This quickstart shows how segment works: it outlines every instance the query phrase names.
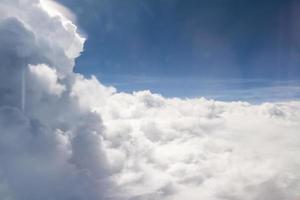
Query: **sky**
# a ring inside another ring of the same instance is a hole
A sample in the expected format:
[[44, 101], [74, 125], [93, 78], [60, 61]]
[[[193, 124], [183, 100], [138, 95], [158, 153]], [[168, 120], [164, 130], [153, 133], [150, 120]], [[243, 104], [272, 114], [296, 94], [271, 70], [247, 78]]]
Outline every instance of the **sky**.
[[[76, 14], [79, 27], [87, 37], [85, 49], [81, 57], [76, 60], [76, 71], [88, 75], [94, 74], [104, 82], [112, 85], [123, 91], [130, 91], [146, 89], [169, 96], [193, 97], [202, 96], [217, 98], [223, 96], [222, 100], [231, 99], [253, 100], [246, 96], [236, 96], [235, 90], [247, 90], [248, 94], [256, 97], [258, 101], [262, 99], [255, 89], [261, 90], [266, 88], [272, 91], [272, 86], [293, 87], [299, 87], [300, 67], [300, 38], [299, 34], [300, 26], [300, 3], [296, 0], [255, 0], [251, 1], [221, 0], [204, 1], [192, 0], [185, 1], [175, 0], [134, 0], [130, 1], [114, 0], [59, 0]], [[291, 97], [284, 88], [280, 98], [299, 98], [299, 90]], [[211, 88], [209, 82], [216, 82], [216, 87]], [[178, 87], [173, 87], [175, 82]], [[276, 98], [270, 97], [269, 101]], [[271, 97], [273, 92], [269, 92]]]
[[[237, 77], [228, 79], [215, 74], [211, 77], [190, 79], [192, 69], [179, 71], [180, 66], [167, 69], [161, 67], [145, 69], [132, 68], [132, 73], [127, 67], [111, 68], [94, 68], [92, 60], [83, 65], [79, 64], [91, 53], [99, 52], [89, 50], [89, 45], [99, 41], [92, 40], [92, 34], [79, 23], [93, 21], [52, 0], [0, 0], [0, 198], [6, 200], [197, 200], [300, 200], [300, 101], [295, 96], [299, 90], [296, 80], [291, 78], [283, 79], [258, 77], [252, 78]], [[178, 21], [184, 21], [186, 15], [195, 14], [196, 6], [185, 8], [184, 4], [163, 0], [163, 4], [171, 11], [178, 8], [183, 15], [164, 15], [166, 7], [154, 6], [162, 4], [142, 4], [149, 21], [156, 19], [157, 12], [163, 17], [160, 23], [167, 25], [176, 16]], [[106, 1], [103, 12], [119, 17], [117, 21], [127, 17], [137, 20], [135, 11], [140, 10], [139, 1], [132, 5], [125, 4], [120, 2]], [[205, 41], [209, 50], [219, 52], [217, 63], [232, 58], [228, 56], [221, 56], [225, 47], [212, 43], [211, 35], [217, 28], [213, 22], [222, 18], [203, 11], [204, 18], [200, 18], [209, 30], [205, 40], [201, 38], [201, 45]], [[167, 41], [168, 37], [145, 26], [146, 32], [158, 33], [151, 41], [161, 38], [159, 45], [168, 54], [170, 45], [174, 45], [173, 59], [180, 60], [191, 55], [180, 52], [177, 45], [182, 44], [182, 49], [189, 49], [182, 40], [177, 43], [169, 41], [180, 36], [174, 35]], [[145, 55], [144, 62], [162, 54], [159, 50], [146, 53], [146, 49], [137, 52]], [[120, 48], [120, 54], [116, 55], [111, 52], [107, 55], [127, 58]], [[110, 31], [116, 31], [118, 26], [107, 22]], [[115, 82], [116, 87], [102, 81], [102, 77]], [[104, 69], [113, 71], [107, 74], [96, 74]], [[233, 69], [219, 66], [226, 73]], [[192, 91], [200, 88], [202, 96]], [[169, 91], [175, 97], [169, 97], [164, 94]], [[164, 75], [163, 70], [170, 71], [170, 75]], [[186, 98], [188, 92], [196, 97]], [[171, 22], [168, 28], [177, 29]], [[290, 64], [287, 71], [292, 70], [294, 65]], [[206, 6], [216, 9], [213, 3]], [[123, 87], [131, 81], [126, 91]], [[122, 10], [113, 12], [116, 6]], [[158, 93], [152, 92], [153, 88], [157, 89]], [[205, 98], [213, 94], [215, 98]], [[82, 1], [82, 7], [88, 2]], [[206, 17], [211, 23], [205, 22]], [[118, 49], [110, 48], [112, 52]], [[220, 7], [219, 14], [224, 7]], [[139, 73], [145, 73], [142, 77]]]

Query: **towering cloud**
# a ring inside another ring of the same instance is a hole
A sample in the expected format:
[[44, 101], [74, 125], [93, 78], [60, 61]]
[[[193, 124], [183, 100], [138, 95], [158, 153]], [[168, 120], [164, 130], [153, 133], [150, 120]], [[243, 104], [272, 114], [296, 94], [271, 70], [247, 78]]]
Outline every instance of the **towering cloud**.
[[300, 134], [300, 102], [268, 103], [256, 105], [240, 102], [218, 102], [202, 98], [196, 99], [168, 99], [148, 91], [143, 91], [130, 94], [116, 92], [115, 88], [104, 86], [94, 77], [89, 78], [73, 73], [74, 59], [80, 55], [85, 39], [77, 33], [76, 26], [70, 20], [72, 13], [57, 3], [46, 0], [1, 0], [0, 7], [0, 198], [7, 200], [136, 200], [160, 199], [165, 200], [199, 199], [216, 200], [263, 200], [267, 199], [280, 200], [298, 200], [300, 196]]
[[0, 55], [1, 59], [0, 66], [0, 129], [1, 133], [0, 142], [0, 193], [1, 199], [13, 199], [17, 200], [26, 199], [36, 200], [45, 199], [96, 199], [103, 199], [110, 184], [108, 179], [110, 172], [102, 143], [103, 128], [100, 116], [88, 110], [82, 109], [77, 98], [71, 95], [74, 83], [82, 79], [79, 75], [73, 74], [74, 60], [82, 50], [84, 40], [76, 31], [76, 26], [69, 21], [65, 16], [48, 8], [44, 1], [20, 0], [12, 0], [0, 2]]

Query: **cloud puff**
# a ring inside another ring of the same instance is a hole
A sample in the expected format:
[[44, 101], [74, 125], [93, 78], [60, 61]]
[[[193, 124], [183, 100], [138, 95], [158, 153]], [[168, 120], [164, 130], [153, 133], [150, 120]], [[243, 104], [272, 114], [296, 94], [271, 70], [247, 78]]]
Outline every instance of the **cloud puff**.
[[34, 76], [32, 76], [33, 79], [31, 83], [34, 86], [38, 86], [38, 88], [34, 90], [40, 89], [45, 92], [49, 92], [51, 94], [57, 95], [61, 95], [64, 90], [65, 90], [65, 86], [61, 84], [58, 83], [58, 79], [56, 70], [51, 68], [44, 64], [33, 66], [35, 65], [28, 65], [30, 73]]
[[264, 199], [284, 200], [296, 200], [300, 198], [300, 160], [298, 156], [300, 152], [300, 102], [265, 103], [258, 105], [241, 102], [221, 102], [199, 98], [191, 99], [167, 98], [149, 91], [142, 91], [131, 94], [118, 92], [114, 88], [103, 85], [94, 76], [87, 78], [79, 74], [73, 73], [74, 59], [79, 56], [85, 39], [76, 32], [76, 27], [58, 5], [49, 7], [43, 1], [33, 0], [3, 0], [0, 4], [0, 44], [0, 100], [0, 198], [8, 200], [53, 200], [146, 200], [150, 199], [177, 200], [187, 199], [228, 200], [260, 200]]

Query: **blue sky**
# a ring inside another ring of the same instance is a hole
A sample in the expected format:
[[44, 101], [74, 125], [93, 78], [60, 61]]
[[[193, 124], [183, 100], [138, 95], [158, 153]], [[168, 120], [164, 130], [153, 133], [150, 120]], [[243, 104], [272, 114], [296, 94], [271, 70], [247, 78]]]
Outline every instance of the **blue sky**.
[[[254, 0], [250, 1], [242, 0], [212, 0], [208, 1], [190, 0], [186, 1], [180, 0], [60, 0], [76, 14], [81, 31], [88, 37], [84, 53], [77, 61], [76, 71], [88, 75], [94, 74], [107, 84], [112, 84], [122, 91], [131, 91], [143, 89], [149, 89], [167, 96], [178, 96], [182, 97], [203, 96], [226, 100], [272, 100], [286, 98], [292, 99], [299, 97], [300, 57], [300, 2], [296, 0]], [[279, 96], [273, 97], [275, 89]]]

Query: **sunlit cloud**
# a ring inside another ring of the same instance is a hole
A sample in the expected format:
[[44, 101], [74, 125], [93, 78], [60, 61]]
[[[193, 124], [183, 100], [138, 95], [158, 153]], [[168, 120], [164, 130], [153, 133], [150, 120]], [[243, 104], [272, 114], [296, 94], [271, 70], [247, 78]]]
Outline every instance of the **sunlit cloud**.
[[58, 16], [66, 18], [74, 22], [76, 22], [76, 15], [70, 10], [66, 7], [60, 4], [53, 0], [40, 0], [40, 4], [41, 6], [51, 17]]

